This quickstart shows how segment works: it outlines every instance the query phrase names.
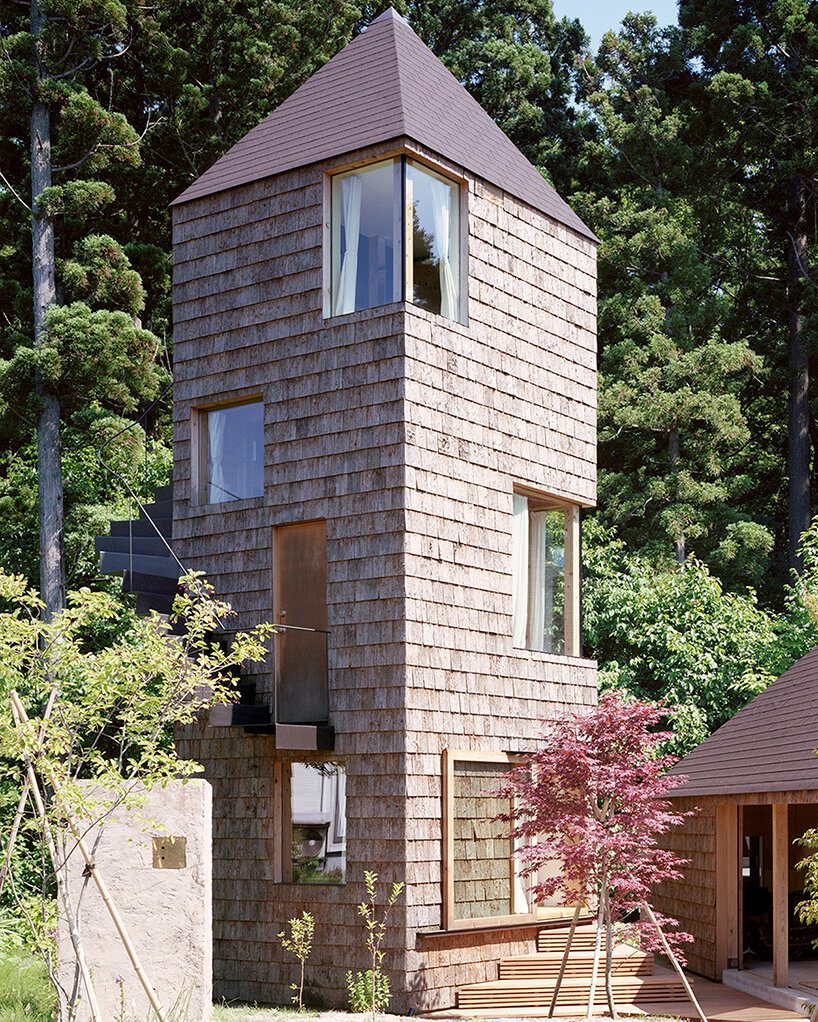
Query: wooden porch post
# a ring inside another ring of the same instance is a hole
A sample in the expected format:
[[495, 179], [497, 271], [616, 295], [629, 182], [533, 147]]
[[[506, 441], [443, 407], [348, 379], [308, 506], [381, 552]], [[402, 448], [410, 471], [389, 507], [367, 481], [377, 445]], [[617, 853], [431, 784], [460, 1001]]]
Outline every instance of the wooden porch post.
[[773, 944], [773, 986], [784, 987], [788, 986], [789, 940], [789, 849], [788, 826], [788, 805], [784, 803], [772, 804], [772, 880]]
[[740, 849], [738, 819], [738, 807], [734, 805], [716, 805], [716, 971], [718, 978], [724, 969], [737, 968], [739, 964], [738, 915], [740, 859]]

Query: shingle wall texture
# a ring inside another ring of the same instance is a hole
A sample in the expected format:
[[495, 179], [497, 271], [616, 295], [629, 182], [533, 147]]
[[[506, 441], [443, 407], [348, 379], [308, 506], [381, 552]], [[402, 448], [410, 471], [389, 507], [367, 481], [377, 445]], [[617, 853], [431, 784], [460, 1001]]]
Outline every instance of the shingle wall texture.
[[691, 934], [695, 941], [685, 948], [688, 966], [693, 972], [715, 980], [721, 980], [716, 974], [716, 814], [715, 802], [679, 798], [673, 800], [674, 808], [684, 812], [699, 810], [677, 827], [662, 837], [662, 846], [689, 862], [681, 867], [683, 880], [661, 884], [655, 891], [653, 907], [662, 914], [677, 919], [681, 930]]
[[[343, 888], [274, 884], [269, 846], [274, 834], [274, 739], [214, 728], [188, 731], [183, 748], [203, 762], [214, 789], [215, 982], [218, 995], [286, 1002], [294, 964], [275, 941], [287, 919], [307, 908], [317, 917], [316, 947], [306, 976], [313, 1000], [342, 1001], [346, 968], [365, 968], [356, 904], [362, 900], [364, 868], [408, 885], [391, 919], [386, 963], [398, 1008], [451, 1004], [456, 984], [495, 976], [498, 955], [531, 947], [532, 930], [417, 938], [441, 926], [441, 752], [445, 747], [501, 751], [530, 746], [543, 716], [595, 701], [594, 663], [511, 648], [511, 525], [514, 482], [587, 505], [595, 500], [594, 244], [478, 180], [468, 180], [469, 324], [459, 325], [400, 303], [335, 319], [322, 319], [323, 172], [331, 165], [317, 165], [185, 204], [174, 209], [175, 406], [174, 544], [184, 563], [205, 571], [245, 625], [271, 615], [271, 526], [314, 518], [327, 519], [330, 710], [338, 755], [347, 768], [348, 882]], [[192, 506], [189, 492], [191, 407], [261, 393], [265, 404], [265, 497], [212, 507]], [[269, 678], [261, 671], [258, 687], [269, 695]]]

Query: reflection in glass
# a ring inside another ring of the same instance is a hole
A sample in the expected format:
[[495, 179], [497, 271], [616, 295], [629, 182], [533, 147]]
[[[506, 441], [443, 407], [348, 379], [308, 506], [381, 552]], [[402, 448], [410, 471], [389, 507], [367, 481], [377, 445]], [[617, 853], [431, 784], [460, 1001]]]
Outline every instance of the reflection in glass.
[[514, 645], [544, 652], [564, 653], [565, 642], [565, 511], [519, 494], [513, 494], [514, 516], [512, 538], [513, 578], [512, 624]]
[[329, 763], [293, 763], [291, 767], [292, 871], [292, 882], [331, 884], [344, 882], [346, 866], [345, 827], [345, 770], [341, 765]]
[[332, 287], [331, 314], [335, 316], [407, 299], [427, 310], [450, 319], [459, 319], [459, 185], [406, 158], [386, 161], [332, 177]]
[[407, 287], [410, 299], [421, 307], [450, 319], [456, 319], [458, 310], [457, 278], [458, 190], [456, 185], [414, 164], [407, 166], [407, 201], [411, 204], [413, 229], [411, 271], [411, 289]]
[[339, 315], [396, 301], [400, 298], [400, 270], [396, 260], [400, 247], [400, 164], [396, 161], [387, 161], [350, 174], [333, 178], [333, 211], [337, 232], [333, 245], [333, 315]]
[[201, 425], [202, 445], [200, 467], [200, 502], [205, 503], [216, 503], [263, 495], [263, 461], [264, 447], [263, 424], [263, 402], [255, 402], [210, 410], [202, 413], [204, 421]]

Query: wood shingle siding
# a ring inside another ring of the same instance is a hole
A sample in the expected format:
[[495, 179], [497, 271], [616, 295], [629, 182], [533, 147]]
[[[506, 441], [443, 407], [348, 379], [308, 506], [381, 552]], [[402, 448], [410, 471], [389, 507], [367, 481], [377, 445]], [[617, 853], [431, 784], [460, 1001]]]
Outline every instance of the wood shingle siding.
[[[216, 995], [286, 1003], [295, 967], [275, 935], [306, 908], [316, 916], [315, 949], [306, 971], [313, 1002], [344, 1002], [346, 970], [367, 968], [356, 905], [364, 898], [363, 869], [409, 884], [390, 919], [385, 966], [396, 994], [392, 1007], [421, 1009], [453, 1003], [455, 985], [495, 978], [498, 957], [532, 950], [533, 929], [422, 937], [441, 928], [441, 751], [448, 748], [500, 751], [525, 749], [537, 738], [540, 720], [557, 711], [591, 705], [597, 696], [594, 662], [513, 648], [511, 638], [511, 494], [515, 482], [580, 505], [595, 501], [595, 245], [590, 239], [472, 176], [468, 176], [468, 326], [399, 303], [331, 319], [322, 318], [323, 179], [337, 159], [194, 199], [174, 208], [175, 404], [174, 547], [184, 564], [203, 570], [237, 611], [239, 628], [270, 617], [272, 609], [272, 526], [313, 519], [326, 520], [330, 706], [338, 757], [347, 770], [347, 884], [340, 886], [275, 883], [276, 804], [274, 738], [190, 727], [182, 739], [185, 752], [203, 763], [214, 788]], [[196, 406], [255, 394], [264, 396], [265, 496], [219, 505], [190, 504], [191, 415]], [[271, 699], [271, 674], [264, 666], [254, 670], [260, 696]], [[433, 154], [414, 146], [412, 151], [450, 170]]]

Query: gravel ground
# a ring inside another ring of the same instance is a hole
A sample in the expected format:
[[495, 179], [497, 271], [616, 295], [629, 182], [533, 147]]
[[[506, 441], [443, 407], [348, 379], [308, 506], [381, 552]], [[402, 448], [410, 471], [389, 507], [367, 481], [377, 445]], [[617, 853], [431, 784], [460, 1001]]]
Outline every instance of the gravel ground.
[[[371, 1017], [367, 1014], [354, 1014], [349, 1012], [328, 1010], [322, 1011], [307, 1009], [301, 1013], [293, 1009], [278, 1007], [267, 1008], [249, 1005], [216, 1005], [214, 1009], [214, 1022], [367, 1022]], [[411, 1016], [378, 1013], [376, 1022], [405, 1022]], [[641, 1015], [638, 1022], [680, 1022], [667, 1016], [650, 1017]], [[555, 1022], [585, 1022], [584, 1018], [558, 1018]], [[526, 1022], [525, 1017], [517, 1019], [504, 1018], [493, 1022]], [[492, 1020], [482, 1018], [473, 1022], [492, 1022]], [[418, 1022], [418, 1016], [412, 1016], [413, 1022]], [[594, 1016], [599, 1019], [607, 1016]]]

